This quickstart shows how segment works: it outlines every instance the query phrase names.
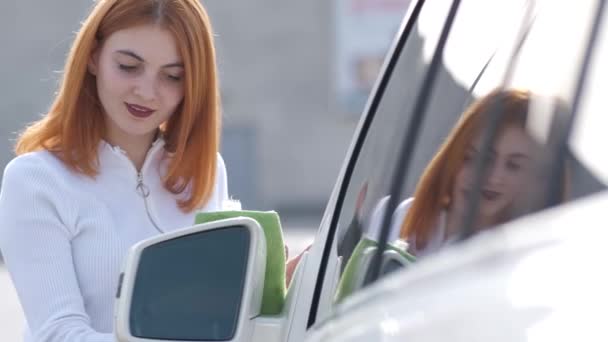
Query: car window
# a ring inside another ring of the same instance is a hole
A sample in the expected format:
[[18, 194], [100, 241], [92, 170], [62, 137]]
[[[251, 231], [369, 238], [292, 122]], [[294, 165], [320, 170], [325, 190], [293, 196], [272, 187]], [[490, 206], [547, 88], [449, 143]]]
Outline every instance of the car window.
[[[594, 2], [585, 2], [575, 9], [567, 2], [548, 2], [526, 1], [519, 15], [525, 20], [507, 30], [506, 44], [500, 46], [479, 81], [471, 91], [472, 97], [465, 103], [457, 122], [447, 131], [437, 132], [438, 113], [446, 113], [446, 108], [460, 106], [456, 101], [448, 102], [440, 84], [435, 88], [427, 109], [425, 125], [421, 132], [413, 162], [409, 167], [406, 187], [401, 190], [399, 200], [408, 205], [395, 217], [398, 234], [388, 239], [401, 238], [418, 261], [460, 241], [464, 231], [473, 235], [504, 226], [511, 221], [547, 208], [562, 205], [605, 189], [605, 161], [595, 146], [606, 146], [597, 127], [603, 127], [602, 105], [597, 99], [602, 70], [597, 55], [589, 73], [589, 86], [576, 121], [578, 129], [569, 141], [568, 149], [561, 149], [560, 140], [566, 136], [586, 46], [586, 40], [595, 17]], [[558, 22], [565, 17], [584, 24], [566, 28]], [[449, 66], [450, 48], [448, 43], [445, 64]], [[479, 165], [486, 165], [485, 172], [480, 173]], [[460, 68], [452, 68], [456, 75]], [[596, 55], [603, 53], [600, 46]]]
[[[425, 3], [417, 22], [399, 57], [376, 113], [356, 164], [346, 194], [344, 204], [339, 213], [338, 229], [334, 249], [341, 261], [340, 279], [336, 288], [327, 290], [333, 291], [334, 304], [338, 304], [367, 284], [366, 275], [377, 241], [384, 210], [391, 190], [390, 185], [402, 139], [407, 130], [416, 98], [441, 32], [441, 26], [450, 8], [451, 1], [433, 1]], [[447, 44], [443, 63], [439, 72], [428, 111], [426, 115], [411, 167], [410, 175], [403, 190], [405, 195], [398, 211], [404, 212], [411, 203], [406, 200], [413, 194], [419, 176], [466, 106], [475, 97], [473, 86], [490, 64], [499, 46], [512, 35], [522, 18], [525, 1], [473, 1], [464, 1]], [[397, 269], [396, 265], [412, 262], [411, 255], [400, 253], [398, 247], [387, 257], [387, 269]], [[399, 236], [399, 223], [392, 228], [391, 241]], [[475, 15], [479, 11], [489, 14], [483, 16]], [[396, 222], [400, 220], [396, 213]]]

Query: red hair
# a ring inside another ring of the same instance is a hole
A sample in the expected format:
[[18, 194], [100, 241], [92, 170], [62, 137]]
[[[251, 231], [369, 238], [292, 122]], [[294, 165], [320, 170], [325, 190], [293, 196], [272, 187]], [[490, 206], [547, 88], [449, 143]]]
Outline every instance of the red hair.
[[514, 90], [497, 90], [473, 103], [463, 114], [422, 174], [414, 194], [414, 200], [402, 224], [400, 235], [404, 240], [414, 235], [416, 240], [411, 242], [418, 248], [424, 248], [429, 241], [433, 226], [436, 222], [440, 210], [449, 205], [445, 199], [450, 199], [456, 176], [462, 167], [467, 147], [475, 137], [480, 134], [489, 112], [496, 109], [504, 111], [499, 127], [499, 131], [511, 125], [525, 126], [530, 99], [530, 93], [526, 91]]
[[184, 88], [184, 99], [170, 119], [159, 128], [166, 141], [166, 149], [171, 155], [168, 171], [163, 180], [165, 188], [178, 195], [188, 188], [188, 197], [177, 202], [184, 212], [192, 211], [207, 202], [214, 188], [220, 132], [220, 106], [213, 33], [208, 15], [198, 0], [98, 0], [76, 36], [66, 61], [63, 78], [56, 96], [48, 112], [43, 118], [26, 128], [19, 138], [15, 148], [16, 155], [43, 149], [50, 151], [59, 157], [69, 168], [92, 177], [98, 173], [97, 147], [105, 133], [105, 125], [94, 76], [88, 72], [87, 65], [91, 55], [113, 32], [144, 24], [155, 24], [169, 30], [176, 40], [185, 67]]

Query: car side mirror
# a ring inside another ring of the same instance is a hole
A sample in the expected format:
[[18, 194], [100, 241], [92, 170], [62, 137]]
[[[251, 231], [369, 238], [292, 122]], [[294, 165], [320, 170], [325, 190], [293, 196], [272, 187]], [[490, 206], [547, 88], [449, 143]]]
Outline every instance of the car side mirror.
[[266, 243], [263, 230], [254, 219], [239, 217], [194, 226], [148, 239], [133, 246], [128, 254], [120, 279], [115, 310], [115, 330], [119, 342], [152, 341], [233, 341], [249, 340], [254, 332], [254, 324], [250, 321], [260, 313], [266, 263]]

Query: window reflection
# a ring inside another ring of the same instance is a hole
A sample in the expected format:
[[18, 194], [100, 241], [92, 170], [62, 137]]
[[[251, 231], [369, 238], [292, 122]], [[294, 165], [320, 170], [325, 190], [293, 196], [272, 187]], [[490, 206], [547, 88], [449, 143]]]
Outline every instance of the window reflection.
[[[397, 245], [419, 258], [431, 254], [452, 243], [458, 238], [473, 195], [473, 185], [477, 181], [474, 167], [481, 155], [483, 131], [488, 127], [488, 119], [494, 110], [501, 113], [489, 155], [485, 179], [481, 181], [478, 210], [474, 215], [472, 231], [479, 232], [498, 225], [541, 207], [547, 187], [547, 157], [550, 140], [540, 141], [529, 132], [529, 111], [532, 95], [530, 91], [515, 89], [496, 90], [472, 103], [463, 113], [425, 168], [420, 177], [413, 196], [404, 198], [392, 214], [389, 241], [393, 246]], [[364, 238], [377, 242], [388, 199], [388, 195], [377, 203], [369, 221], [366, 221]], [[565, 177], [561, 189], [562, 200], [566, 193]]]
[[427, 255], [454, 241], [464, 220], [475, 180], [474, 163], [482, 149], [482, 133], [490, 112], [494, 110], [502, 111], [496, 138], [491, 149], [486, 177], [481, 186], [479, 209], [473, 220], [473, 230], [479, 231], [504, 222], [511, 218], [517, 202], [536, 187], [537, 179], [535, 163], [538, 159], [542, 148], [528, 133], [526, 129], [527, 116], [530, 100], [530, 93], [523, 90], [508, 90], [506, 91], [495, 91], [473, 103], [463, 114], [422, 174], [400, 230], [400, 237], [408, 242], [410, 246], [409, 250], [418, 256]]

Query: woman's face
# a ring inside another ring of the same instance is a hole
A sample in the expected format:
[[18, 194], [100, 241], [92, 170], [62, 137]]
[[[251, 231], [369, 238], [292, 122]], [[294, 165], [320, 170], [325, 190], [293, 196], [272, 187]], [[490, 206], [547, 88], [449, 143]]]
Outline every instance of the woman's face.
[[[486, 225], [495, 224], [501, 221], [514, 201], [522, 193], [527, 191], [526, 187], [534, 186], [533, 181], [533, 157], [536, 145], [529, 135], [520, 127], [515, 125], [510, 125], [497, 137], [491, 153], [487, 179], [483, 184], [481, 191], [478, 224]], [[481, 138], [477, 136], [466, 149], [463, 165], [456, 177], [452, 196], [454, 208], [462, 214], [466, 208], [474, 180], [474, 167], [475, 159], [481, 149]]]
[[158, 127], [172, 115], [183, 99], [184, 67], [175, 39], [169, 31], [153, 25], [142, 25], [118, 31], [109, 36], [90, 58], [89, 71], [96, 76], [97, 90], [105, 114], [108, 141], [115, 143], [137, 139], [152, 139]]

